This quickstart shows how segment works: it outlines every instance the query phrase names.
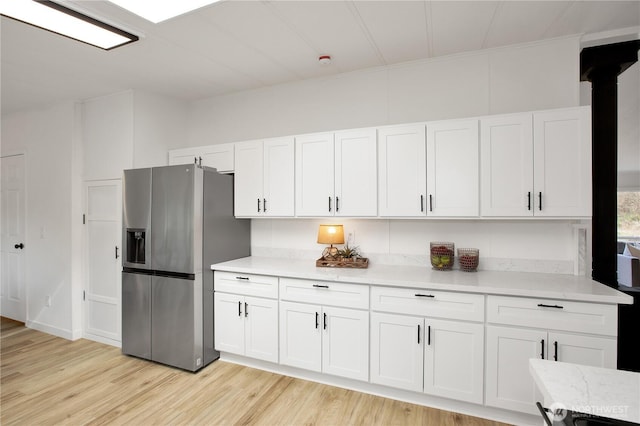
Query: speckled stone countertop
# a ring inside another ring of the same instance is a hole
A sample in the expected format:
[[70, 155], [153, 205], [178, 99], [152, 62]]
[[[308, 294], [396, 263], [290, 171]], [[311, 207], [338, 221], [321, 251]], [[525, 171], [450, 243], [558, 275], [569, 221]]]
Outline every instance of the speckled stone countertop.
[[572, 275], [544, 273], [489, 271], [465, 272], [457, 270], [439, 271], [426, 266], [369, 265], [367, 269], [347, 268], [315, 267], [315, 260], [306, 260], [283, 258], [252, 256], [212, 265], [212, 270], [326, 281], [422, 289], [443, 290], [494, 295], [519, 296], [611, 304], [633, 304], [633, 297], [585, 277]]
[[529, 359], [530, 371], [534, 380], [544, 399], [544, 406], [553, 410], [560, 408], [582, 413], [632, 422], [640, 424], [640, 373], [620, 370], [587, 366], [570, 363], [539, 359]]

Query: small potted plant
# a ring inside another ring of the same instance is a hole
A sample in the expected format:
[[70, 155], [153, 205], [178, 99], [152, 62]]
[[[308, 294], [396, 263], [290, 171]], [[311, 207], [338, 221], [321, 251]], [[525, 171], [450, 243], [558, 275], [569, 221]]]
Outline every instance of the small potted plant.
[[359, 251], [359, 247], [350, 247], [347, 242], [347, 244], [343, 248], [338, 250], [338, 257], [355, 262], [359, 256], [360, 258], [361, 256]]

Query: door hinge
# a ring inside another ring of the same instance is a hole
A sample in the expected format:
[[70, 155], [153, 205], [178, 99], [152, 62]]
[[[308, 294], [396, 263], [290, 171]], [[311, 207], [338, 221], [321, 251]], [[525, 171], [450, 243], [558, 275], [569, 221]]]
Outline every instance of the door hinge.
[[86, 216], [84, 213], [82, 216], [82, 224], [85, 225], [86, 223]]

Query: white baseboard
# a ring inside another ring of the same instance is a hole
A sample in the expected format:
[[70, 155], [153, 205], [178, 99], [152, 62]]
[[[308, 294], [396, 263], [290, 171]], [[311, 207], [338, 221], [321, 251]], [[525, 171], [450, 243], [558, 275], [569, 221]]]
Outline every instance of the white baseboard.
[[27, 320], [25, 324], [26, 327], [49, 334], [69, 340], [76, 340], [74, 333], [70, 330], [60, 328], [56, 327], [46, 324], [31, 320]]

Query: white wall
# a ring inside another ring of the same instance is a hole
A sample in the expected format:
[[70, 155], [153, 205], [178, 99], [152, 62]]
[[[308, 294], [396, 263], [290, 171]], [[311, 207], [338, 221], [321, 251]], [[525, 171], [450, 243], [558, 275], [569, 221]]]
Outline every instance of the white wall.
[[579, 105], [579, 37], [569, 37], [549, 41], [470, 53], [348, 73], [326, 78], [313, 79], [207, 99], [192, 103], [189, 115], [187, 146], [197, 146], [277, 136], [428, 120], [434, 120]]
[[[2, 122], [2, 153], [26, 152], [26, 227], [25, 252], [27, 316], [27, 326], [71, 339], [74, 331], [73, 321], [72, 294], [78, 286], [79, 271], [74, 257], [77, 253], [78, 229], [80, 223], [81, 211], [77, 211], [81, 194], [75, 192], [79, 186], [79, 156], [76, 151], [78, 138], [77, 119], [79, 110], [76, 104], [68, 102], [49, 107], [4, 116]], [[51, 307], [45, 307], [45, 296], [51, 296]]]
[[[520, 45], [366, 70], [331, 77], [292, 83], [194, 102], [190, 110], [188, 146], [195, 146], [330, 130], [564, 107], [580, 105], [579, 66], [579, 37], [568, 37], [543, 42]], [[457, 246], [479, 247], [483, 261], [481, 268], [503, 270], [532, 270], [572, 274], [577, 251], [572, 221], [523, 221], [351, 220], [348, 226], [357, 230], [356, 244], [379, 263], [426, 263], [429, 240], [452, 240]], [[317, 258], [322, 248], [315, 243], [318, 221], [298, 219], [252, 220], [252, 250], [254, 255], [270, 255]]]
[[186, 138], [186, 122], [187, 106], [185, 102], [146, 92], [133, 91], [133, 121], [134, 125], [133, 136], [133, 167], [137, 168], [168, 165], [168, 150], [184, 145]]
[[618, 77], [618, 188], [636, 191], [640, 191], [640, 63], [637, 62]]

